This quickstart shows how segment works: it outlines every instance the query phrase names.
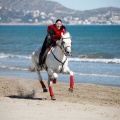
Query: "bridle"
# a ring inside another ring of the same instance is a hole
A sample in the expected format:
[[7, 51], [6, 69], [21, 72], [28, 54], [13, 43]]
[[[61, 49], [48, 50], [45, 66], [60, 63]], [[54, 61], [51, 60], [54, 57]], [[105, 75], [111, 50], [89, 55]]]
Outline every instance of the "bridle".
[[[61, 38], [62, 39], [61, 46], [63, 47], [61, 48], [64, 51], [64, 53], [67, 56], [68, 55], [67, 48], [72, 46], [64, 46], [64, 44], [65, 42], [63, 42], [63, 39], [69, 39], [70, 37], [69, 38]], [[59, 47], [61, 47], [59, 46]], [[62, 48], [63, 48], [63, 49]]]
[[67, 59], [67, 48], [71, 46], [66, 46], [65, 48], [64, 44], [65, 44], [63, 40], [64, 39], [69, 39], [71, 37], [67, 38], [60, 38], [62, 39], [61, 46], [58, 44], [56, 44], [63, 52], [66, 58], [64, 62], [60, 61], [54, 54], [52, 50], [51, 49], [52, 54], [57, 61], [62, 64], [62, 67], [60, 71], [61, 72], [65, 63]]

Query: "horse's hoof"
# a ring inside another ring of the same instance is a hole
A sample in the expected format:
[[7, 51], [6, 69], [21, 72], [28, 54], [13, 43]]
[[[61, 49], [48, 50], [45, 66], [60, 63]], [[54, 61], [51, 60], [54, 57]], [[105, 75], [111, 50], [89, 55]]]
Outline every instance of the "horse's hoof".
[[45, 88], [44, 87], [43, 92], [47, 92], [49, 91]]
[[68, 91], [72, 93], [73, 91], [73, 89], [72, 88], [67, 89], [70, 90]]
[[51, 100], [55, 100], [57, 99], [53, 96], [51, 96]]

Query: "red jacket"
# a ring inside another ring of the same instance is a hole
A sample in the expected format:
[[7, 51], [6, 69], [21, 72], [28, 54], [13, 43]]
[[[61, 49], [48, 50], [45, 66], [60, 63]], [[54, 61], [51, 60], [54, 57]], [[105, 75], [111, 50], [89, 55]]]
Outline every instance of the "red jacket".
[[47, 30], [48, 34], [51, 28], [53, 29], [55, 33], [55, 37], [51, 39], [54, 41], [55, 41], [59, 40], [62, 36], [61, 35], [62, 32], [64, 34], [66, 31], [65, 27], [63, 26], [62, 25], [60, 30], [59, 31], [56, 27], [54, 23], [53, 25], [49, 25]]

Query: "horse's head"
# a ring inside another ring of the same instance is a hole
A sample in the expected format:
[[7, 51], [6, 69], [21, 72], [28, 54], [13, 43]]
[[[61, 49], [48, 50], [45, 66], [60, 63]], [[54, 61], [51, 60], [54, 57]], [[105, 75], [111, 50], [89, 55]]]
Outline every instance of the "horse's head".
[[59, 44], [66, 55], [71, 56], [71, 37], [69, 33], [70, 32], [65, 32], [67, 33], [62, 34], [62, 38], [60, 39]]

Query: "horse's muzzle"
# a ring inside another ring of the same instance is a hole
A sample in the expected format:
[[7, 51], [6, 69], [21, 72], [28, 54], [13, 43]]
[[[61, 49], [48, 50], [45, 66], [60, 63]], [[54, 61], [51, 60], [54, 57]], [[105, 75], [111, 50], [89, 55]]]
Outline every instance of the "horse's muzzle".
[[68, 56], [72, 56], [72, 53], [70, 52], [66, 52], [67, 57]]

